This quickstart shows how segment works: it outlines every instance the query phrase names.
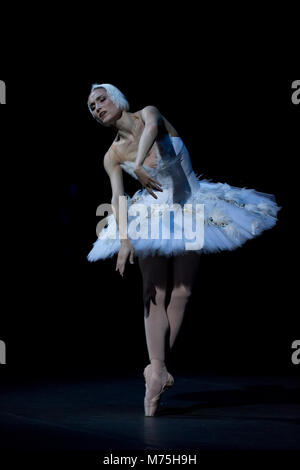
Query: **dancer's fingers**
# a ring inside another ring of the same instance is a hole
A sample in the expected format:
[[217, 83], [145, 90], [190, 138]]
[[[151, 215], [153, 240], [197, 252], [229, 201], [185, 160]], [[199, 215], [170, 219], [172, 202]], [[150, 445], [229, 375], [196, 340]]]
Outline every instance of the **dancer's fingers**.
[[151, 178], [148, 184], [154, 189], [162, 192], [163, 191], [160, 183], [154, 179], [152, 178]]
[[157, 185], [160, 186], [162, 186], [161, 183], [160, 183], [155, 179], [151, 177], [150, 176], [150, 181], [151, 181]]
[[117, 260], [116, 272], [117, 271], [119, 271], [120, 275], [123, 276], [124, 270], [124, 263], [119, 260]]
[[153, 191], [151, 189], [147, 187], [148, 188], [146, 188], [150, 195], [151, 194], [156, 200], [157, 198], [157, 197]]

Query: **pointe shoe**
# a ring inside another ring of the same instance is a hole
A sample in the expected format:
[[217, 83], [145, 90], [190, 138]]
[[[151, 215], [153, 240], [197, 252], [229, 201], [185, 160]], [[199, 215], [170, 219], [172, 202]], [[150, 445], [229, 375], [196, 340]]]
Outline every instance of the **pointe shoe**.
[[[174, 379], [172, 375], [167, 371], [167, 380], [162, 383], [160, 392], [156, 395], [153, 398], [149, 399], [145, 396], [144, 400], [145, 416], [154, 416], [159, 406], [160, 401], [162, 394], [170, 388], [174, 383]], [[146, 390], [146, 394], [150, 386], [151, 376], [151, 363], [145, 368], [144, 373]]]
[[151, 375], [150, 369], [151, 371], [151, 363], [147, 365], [144, 370], [143, 374], [145, 379], [145, 383], [147, 382], [147, 378], [150, 373]]

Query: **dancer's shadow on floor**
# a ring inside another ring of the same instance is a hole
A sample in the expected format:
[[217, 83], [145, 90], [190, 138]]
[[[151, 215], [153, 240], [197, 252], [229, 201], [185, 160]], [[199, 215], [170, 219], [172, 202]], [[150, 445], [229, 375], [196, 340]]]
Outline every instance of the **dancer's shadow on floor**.
[[[184, 405], [173, 407], [168, 405], [168, 397], [162, 397], [160, 407], [157, 413], [162, 416], [169, 416], [197, 418], [203, 416], [203, 410], [231, 407], [237, 407], [245, 405], [271, 405], [278, 404], [295, 405], [300, 404], [300, 388], [287, 389], [284, 385], [251, 385], [244, 388], [244, 389], [195, 392], [176, 394], [171, 397], [177, 401], [182, 401]], [[300, 422], [300, 414], [295, 414], [293, 419], [284, 418], [285, 421]], [[193, 402], [193, 404], [186, 406], [187, 402]]]

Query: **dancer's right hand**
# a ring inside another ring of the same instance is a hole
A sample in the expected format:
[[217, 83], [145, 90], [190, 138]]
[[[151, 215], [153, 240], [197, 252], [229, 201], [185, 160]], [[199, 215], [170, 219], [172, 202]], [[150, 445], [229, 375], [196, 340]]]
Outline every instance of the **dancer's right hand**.
[[120, 274], [123, 278], [126, 262], [129, 255], [129, 260], [131, 264], [134, 264], [133, 255], [134, 257], [134, 252], [133, 247], [129, 240], [127, 239], [121, 241], [121, 247], [118, 254], [116, 267], [116, 271], [119, 271]]

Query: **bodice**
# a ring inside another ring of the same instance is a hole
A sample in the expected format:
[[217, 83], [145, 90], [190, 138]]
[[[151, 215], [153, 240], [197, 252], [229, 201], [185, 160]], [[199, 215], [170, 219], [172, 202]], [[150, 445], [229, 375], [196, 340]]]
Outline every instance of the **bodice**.
[[[163, 188], [173, 190], [173, 194], [176, 193], [175, 199], [178, 200], [183, 198], [183, 193], [185, 194], [184, 199], [194, 191], [199, 190], [199, 183], [193, 170], [191, 160], [188, 151], [180, 137], [171, 137], [167, 134], [164, 138], [157, 141], [157, 149], [156, 160], [157, 164], [155, 168], [149, 167], [146, 165], [142, 165], [148, 173], [159, 181]], [[133, 170], [136, 162], [129, 161], [125, 161], [120, 164], [124, 171], [125, 171], [134, 178], [138, 179]]]

